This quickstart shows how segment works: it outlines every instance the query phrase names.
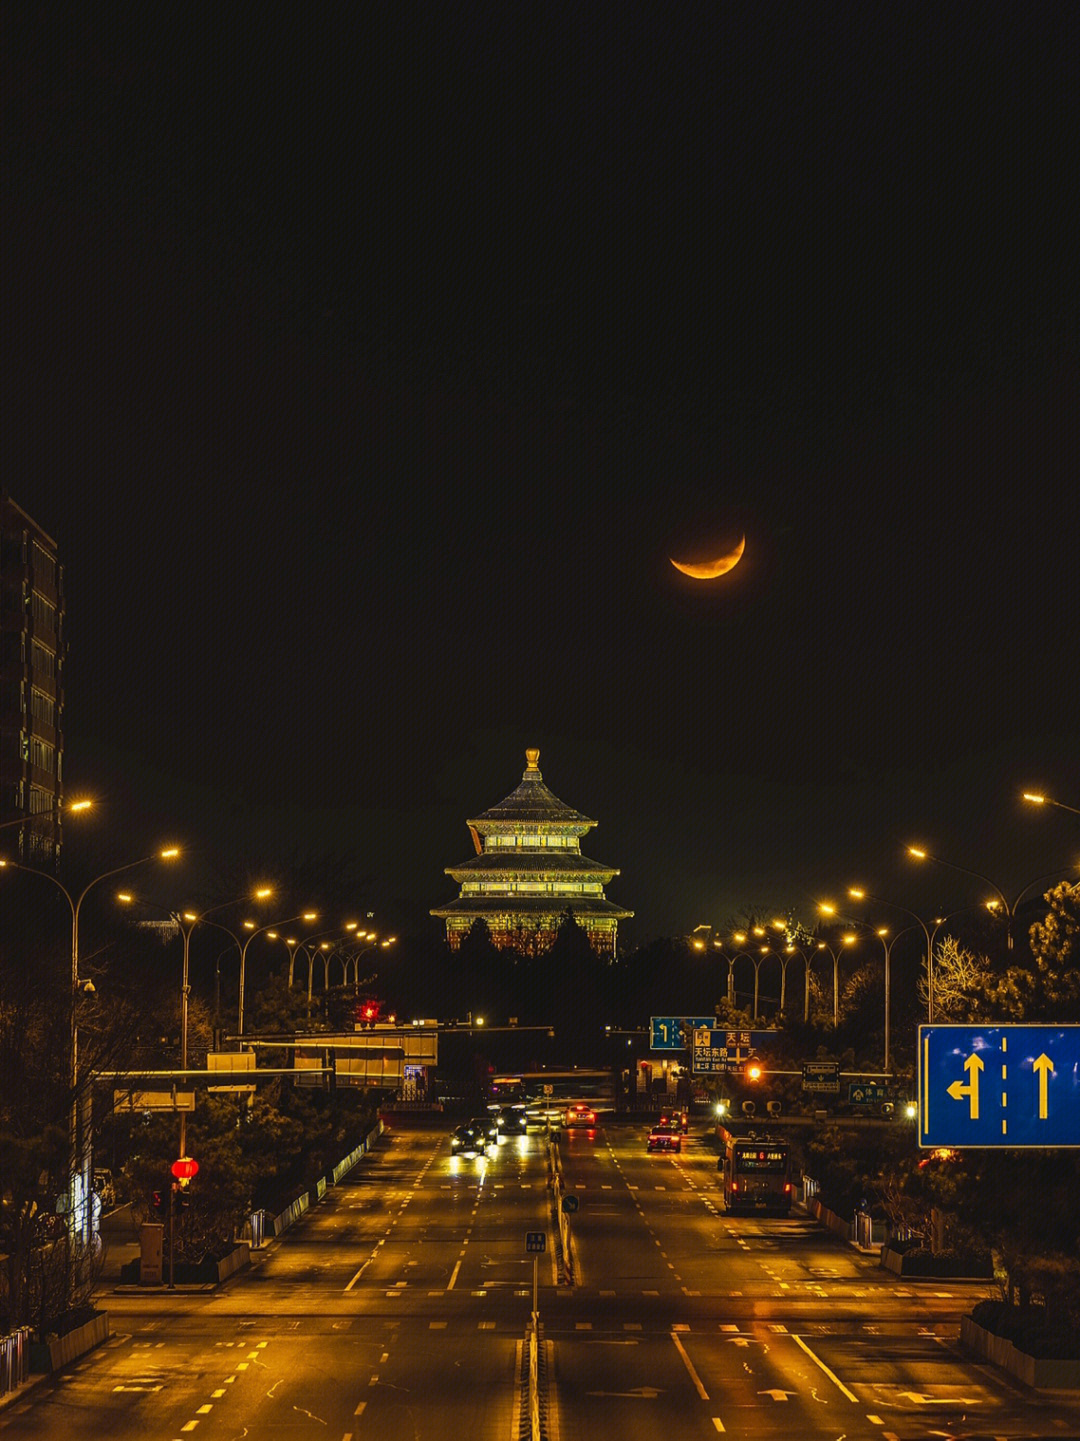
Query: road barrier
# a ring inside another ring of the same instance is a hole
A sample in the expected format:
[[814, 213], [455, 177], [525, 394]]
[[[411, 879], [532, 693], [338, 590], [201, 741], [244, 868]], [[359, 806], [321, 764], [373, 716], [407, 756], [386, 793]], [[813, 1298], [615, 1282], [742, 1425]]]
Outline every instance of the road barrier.
[[529, 1412], [531, 1441], [541, 1441], [538, 1362], [539, 1351], [538, 1318], [534, 1312], [529, 1332]]
[[298, 1197], [278, 1215], [264, 1218], [264, 1231], [268, 1229], [275, 1236], [279, 1236], [314, 1204], [323, 1198], [329, 1185], [337, 1184], [367, 1151], [375, 1140], [383, 1134], [385, 1127], [381, 1118], [359, 1145], [333, 1167], [329, 1174], [321, 1177], [310, 1190]]
[[20, 1327], [15, 1331], [0, 1338], [0, 1394], [13, 1391], [27, 1379], [29, 1374], [30, 1336], [30, 1327]]
[[569, 1284], [573, 1284], [573, 1256], [571, 1246], [571, 1235], [568, 1214], [564, 1209], [562, 1202], [565, 1191], [557, 1140], [553, 1137], [548, 1138], [548, 1174], [553, 1206], [559, 1237], [559, 1253], [564, 1280]]

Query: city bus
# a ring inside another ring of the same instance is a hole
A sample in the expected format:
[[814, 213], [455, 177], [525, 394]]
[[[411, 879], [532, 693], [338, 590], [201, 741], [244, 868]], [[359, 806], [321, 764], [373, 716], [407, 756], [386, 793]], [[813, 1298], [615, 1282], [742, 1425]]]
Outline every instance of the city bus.
[[750, 1212], [789, 1214], [793, 1198], [791, 1171], [791, 1147], [782, 1132], [769, 1129], [732, 1130], [720, 1124], [717, 1129], [720, 1152], [717, 1169], [722, 1172], [725, 1207], [728, 1213]]

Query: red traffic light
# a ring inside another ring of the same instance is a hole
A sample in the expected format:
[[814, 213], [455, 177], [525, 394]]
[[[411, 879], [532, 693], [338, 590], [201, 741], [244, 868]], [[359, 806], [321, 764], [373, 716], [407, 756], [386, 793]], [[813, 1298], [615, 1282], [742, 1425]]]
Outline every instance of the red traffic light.
[[198, 1162], [192, 1158], [184, 1156], [174, 1161], [171, 1166], [171, 1172], [174, 1177], [183, 1184], [188, 1182], [198, 1174], [199, 1168]]

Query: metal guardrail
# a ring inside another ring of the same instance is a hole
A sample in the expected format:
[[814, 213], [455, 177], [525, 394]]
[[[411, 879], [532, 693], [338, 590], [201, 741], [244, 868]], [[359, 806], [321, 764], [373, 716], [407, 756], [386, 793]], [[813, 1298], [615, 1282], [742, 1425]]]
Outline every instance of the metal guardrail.
[[11, 1333], [0, 1337], [0, 1395], [14, 1390], [29, 1377], [30, 1340], [31, 1331], [29, 1327], [22, 1327]]

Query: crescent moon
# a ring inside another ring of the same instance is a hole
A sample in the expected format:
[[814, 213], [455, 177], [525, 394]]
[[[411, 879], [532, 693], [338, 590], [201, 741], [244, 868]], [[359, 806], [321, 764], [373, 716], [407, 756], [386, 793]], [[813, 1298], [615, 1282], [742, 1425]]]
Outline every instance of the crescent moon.
[[734, 568], [742, 557], [745, 547], [745, 536], [743, 536], [737, 546], [731, 551], [712, 561], [697, 563], [684, 563], [671, 558], [671, 564], [680, 572], [694, 579], [709, 579], [719, 577]]

